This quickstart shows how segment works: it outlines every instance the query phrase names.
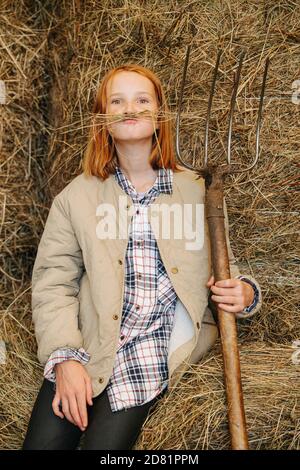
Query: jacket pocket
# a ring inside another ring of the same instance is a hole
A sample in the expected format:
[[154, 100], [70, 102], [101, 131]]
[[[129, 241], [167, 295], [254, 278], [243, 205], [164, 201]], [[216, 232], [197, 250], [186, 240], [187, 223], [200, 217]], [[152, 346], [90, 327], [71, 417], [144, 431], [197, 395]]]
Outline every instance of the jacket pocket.
[[190, 362], [195, 364], [199, 362], [214, 345], [219, 335], [218, 327], [214, 321], [213, 317], [207, 306], [202, 322], [200, 331], [196, 345], [191, 355]]
[[81, 279], [80, 283], [80, 287], [78, 297], [79, 303], [78, 326], [81, 331], [84, 343], [84, 347], [89, 348], [92, 343], [96, 341], [98, 345], [99, 343], [98, 333], [99, 329], [99, 317], [95, 308], [92, 298], [89, 279], [86, 270]]

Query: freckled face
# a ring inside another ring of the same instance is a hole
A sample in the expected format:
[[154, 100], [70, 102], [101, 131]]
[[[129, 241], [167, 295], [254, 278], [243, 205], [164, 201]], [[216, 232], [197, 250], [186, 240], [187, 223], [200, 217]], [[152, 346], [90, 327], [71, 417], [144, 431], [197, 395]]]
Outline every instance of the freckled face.
[[[125, 117], [125, 113], [137, 113], [147, 111], [154, 112], [158, 110], [158, 105], [155, 91], [153, 83], [148, 78], [143, 76], [138, 73], [129, 71], [121, 71], [109, 80], [107, 85], [106, 96], [107, 101], [106, 114], [113, 115], [121, 115]], [[152, 137], [154, 131], [158, 126], [155, 116], [146, 115], [148, 116], [136, 116], [136, 120], [129, 120], [123, 121], [120, 117], [117, 123], [108, 117], [108, 130], [115, 140], [133, 141]]]

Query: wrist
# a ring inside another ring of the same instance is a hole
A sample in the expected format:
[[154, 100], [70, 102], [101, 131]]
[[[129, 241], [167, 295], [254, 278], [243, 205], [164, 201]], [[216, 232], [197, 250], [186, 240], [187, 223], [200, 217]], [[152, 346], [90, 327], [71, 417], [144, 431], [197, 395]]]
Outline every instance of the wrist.
[[246, 281], [241, 281], [245, 284], [247, 291], [247, 295], [246, 304], [244, 308], [248, 308], [253, 303], [255, 295], [255, 291], [253, 287], [248, 283], [244, 282]]

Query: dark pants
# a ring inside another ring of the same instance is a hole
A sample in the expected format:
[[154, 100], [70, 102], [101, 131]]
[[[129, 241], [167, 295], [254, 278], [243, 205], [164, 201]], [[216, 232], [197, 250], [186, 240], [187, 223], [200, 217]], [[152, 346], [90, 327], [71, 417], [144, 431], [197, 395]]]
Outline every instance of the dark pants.
[[54, 414], [52, 404], [55, 394], [54, 387], [52, 382], [44, 378], [43, 382], [33, 407], [22, 450], [77, 450], [80, 441], [80, 449], [85, 450], [127, 450], [131, 449], [139, 436], [142, 426], [148, 415], [149, 408], [155, 405], [159, 399], [164, 395], [167, 390], [166, 388], [156, 397], [151, 401], [143, 405], [133, 407], [123, 410], [112, 412], [110, 406], [109, 400], [105, 389], [98, 396], [93, 398], [93, 405], [87, 404], [88, 420], [88, 425], [85, 431], [81, 431], [79, 427], [71, 423], [66, 417], [62, 418]]

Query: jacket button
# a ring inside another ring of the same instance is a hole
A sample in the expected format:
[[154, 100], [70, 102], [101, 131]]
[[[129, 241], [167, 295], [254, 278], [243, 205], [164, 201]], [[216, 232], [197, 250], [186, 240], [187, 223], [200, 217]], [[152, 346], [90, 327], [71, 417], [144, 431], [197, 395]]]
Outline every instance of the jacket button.
[[200, 325], [198, 321], [196, 324], [198, 329], [200, 329]]
[[118, 315], [114, 314], [116, 315], [113, 315], [113, 319], [116, 320], [118, 319]]
[[178, 268], [176, 267], [174, 267], [171, 269], [172, 273], [177, 273], [178, 272]]
[[118, 262], [121, 266], [123, 263], [124, 262], [120, 259], [119, 258]]
[[103, 383], [104, 379], [103, 377], [99, 377], [98, 381], [99, 383]]

